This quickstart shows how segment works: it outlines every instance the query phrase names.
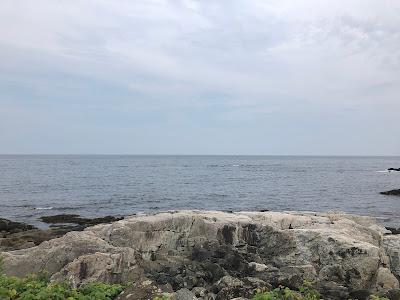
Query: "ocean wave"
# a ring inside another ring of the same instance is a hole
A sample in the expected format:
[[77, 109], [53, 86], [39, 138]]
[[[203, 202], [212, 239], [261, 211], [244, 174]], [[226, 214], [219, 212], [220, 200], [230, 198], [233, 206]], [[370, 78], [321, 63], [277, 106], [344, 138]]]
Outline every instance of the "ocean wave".
[[85, 206], [78, 206], [74, 207], [57, 207], [53, 209], [62, 210], [75, 210], [83, 208]]
[[31, 205], [26, 204], [20, 205], [4, 204], [3, 205], [2, 203], [2, 207], [7, 208], [35, 208]]
[[213, 193], [209, 193], [208, 196], [211, 197], [228, 197], [228, 195], [227, 194]]
[[33, 209], [38, 210], [51, 210], [54, 208], [50, 206], [48, 207], [36, 207]]

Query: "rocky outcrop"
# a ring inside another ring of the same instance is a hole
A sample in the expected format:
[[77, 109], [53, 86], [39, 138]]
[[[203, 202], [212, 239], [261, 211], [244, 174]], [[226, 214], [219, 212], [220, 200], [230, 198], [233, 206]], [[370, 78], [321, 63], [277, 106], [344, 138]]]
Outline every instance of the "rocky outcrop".
[[388, 227], [384, 227], [391, 232], [393, 234], [400, 234], [400, 228]]
[[400, 168], [389, 168], [388, 170], [389, 172], [392, 171], [400, 171]]
[[5, 232], [12, 233], [16, 233], [29, 230], [36, 229], [36, 227], [24, 223], [16, 222], [6, 219], [0, 218], [0, 232], [5, 233]]
[[[178, 211], [146, 216], [129, 217], [117, 222], [90, 227], [81, 232], [71, 232], [60, 238], [45, 242], [34, 248], [3, 253], [5, 271], [10, 275], [22, 276], [29, 272], [35, 272], [46, 269], [55, 281], [69, 281], [72, 286], [93, 281], [120, 282], [135, 282], [133, 289], [145, 283], [150, 293], [179, 291], [183, 295], [189, 295], [201, 299], [230, 299], [242, 297], [249, 298], [257, 289], [264, 290], [280, 285], [296, 289], [306, 280], [312, 281], [326, 299], [344, 299], [356, 295], [361, 299], [372, 293], [395, 293], [399, 287], [400, 269], [400, 235], [392, 235], [372, 218], [336, 213], [252, 212], [231, 213], [212, 211]], [[144, 278], [149, 281], [143, 283]]]
[[43, 242], [43, 241], [53, 239], [63, 235], [67, 232], [57, 228], [46, 230], [40, 230], [34, 226], [19, 222], [16, 222], [5, 219], [0, 219], [0, 251], [4, 251], [21, 249], [33, 247]]
[[19, 222], [16, 222], [0, 218], [0, 251], [4, 251], [19, 250], [33, 247], [41, 244], [42, 242], [54, 239], [62, 236], [71, 231], [82, 231], [87, 227], [99, 224], [114, 222], [123, 219], [112, 216], [108, 216], [97, 218], [83, 218], [78, 215], [61, 214], [63, 215], [58, 215], [41, 217], [41, 220], [45, 223], [51, 224], [49, 229], [39, 229], [34, 226]]
[[383, 195], [400, 196], [400, 189], [397, 189], [393, 190], [383, 192], [379, 193]]

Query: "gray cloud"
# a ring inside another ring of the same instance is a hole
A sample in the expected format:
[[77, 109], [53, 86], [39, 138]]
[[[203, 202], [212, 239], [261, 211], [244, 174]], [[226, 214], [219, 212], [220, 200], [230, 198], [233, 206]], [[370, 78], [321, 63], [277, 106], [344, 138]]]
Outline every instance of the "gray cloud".
[[[100, 0], [94, 1], [4, 0], [0, 8], [0, 105], [0, 131], [8, 147], [2, 151], [20, 152], [40, 151], [49, 152], [87, 151], [112, 152], [153, 152], [163, 128], [178, 132], [175, 143], [185, 135], [209, 135], [211, 130], [228, 139], [226, 145], [234, 144], [233, 131], [246, 136], [250, 130], [264, 132], [275, 146], [265, 153], [376, 154], [400, 153], [400, 141], [393, 141], [393, 135], [399, 132], [399, 125], [390, 121], [400, 109], [400, 30], [400, 4], [396, 1], [312, 1], [308, 0], [258, 1], [116, 1]], [[67, 121], [79, 108], [113, 112], [108, 121], [121, 126], [110, 126], [110, 139], [118, 131], [133, 135], [149, 126], [146, 117], [131, 127], [139, 112], [152, 121], [155, 114], [160, 117], [155, 123], [176, 118], [181, 121], [155, 126], [146, 147], [136, 149], [126, 140], [115, 140], [116, 149], [89, 147], [78, 128], [89, 128], [92, 136], [100, 135], [104, 128], [99, 126], [103, 113], [96, 114], [90, 126], [80, 119], [80, 126], [73, 126]], [[17, 111], [30, 123], [29, 135], [37, 133], [53, 137], [64, 131], [60, 128], [54, 132], [47, 128], [54, 120], [56, 114], [63, 123], [65, 137], [76, 135], [77, 145], [74, 149], [52, 147], [37, 149], [32, 141], [21, 143], [29, 131], [14, 122]], [[264, 143], [255, 137], [238, 152], [258, 154]], [[283, 143], [281, 139], [289, 139], [300, 133], [308, 136], [303, 142]], [[325, 143], [328, 133], [333, 139], [329, 149], [310, 144], [312, 138], [319, 144]], [[220, 145], [214, 148], [215, 153], [236, 152]], [[275, 123], [282, 127], [281, 133], [277, 135], [270, 129]], [[203, 148], [186, 146], [182, 150], [191, 153]], [[374, 141], [390, 145], [382, 148], [369, 145]], [[35, 117], [40, 117], [45, 124], [41, 127], [35, 125]], [[204, 131], [191, 124], [204, 122]], [[158, 152], [170, 152], [174, 149], [163, 146]], [[11, 140], [8, 128], [15, 128], [16, 133]], [[353, 135], [365, 137], [354, 143]], [[364, 135], [363, 130], [371, 131], [371, 136]], [[121, 118], [127, 121], [122, 124], [116, 121]], [[360, 122], [370, 123], [359, 127]], [[70, 108], [67, 103], [77, 103]], [[237, 130], [238, 126], [248, 130]]]

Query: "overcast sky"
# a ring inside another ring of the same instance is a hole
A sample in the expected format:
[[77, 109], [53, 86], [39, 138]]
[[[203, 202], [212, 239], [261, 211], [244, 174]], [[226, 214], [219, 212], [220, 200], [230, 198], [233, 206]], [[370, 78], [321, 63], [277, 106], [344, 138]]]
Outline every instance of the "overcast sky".
[[281, 0], [271, 1], [203, 0], [199, 1], [123, 0], [2, 0], [0, 6], [0, 153], [203, 154], [400, 155], [400, 1], [370, 0]]

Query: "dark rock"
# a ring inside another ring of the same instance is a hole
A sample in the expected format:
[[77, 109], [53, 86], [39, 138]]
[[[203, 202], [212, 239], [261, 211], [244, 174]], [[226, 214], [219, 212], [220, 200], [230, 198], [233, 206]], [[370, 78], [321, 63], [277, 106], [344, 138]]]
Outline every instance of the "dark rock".
[[384, 297], [388, 298], [390, 300], [400, 300], [400, 289], [391, 289], [393, 290], [389, 290], [386, 294], [385, 292]]
[[233, 240], [236, 228], [233, 226], [226, 225], [222, 228], [221, 233], [225, 241], [225, 243], [229, 244], [233, 244]]
[[400, 171], [400, 168], [389, 168], [388, 171]]
[[54, 224], [61, 223], [71, 223], [78, 224], [79, 221], [83, 219], [78, 215], [72, 214], [59, 214], [61, 215], [45, 216], [40, 217], [40, 220], [45, 223], [50, 223]]
[[[43, 241], [43, 237], [37, 234], [42, 231], [33, 226], [24, 223], [11, 221], [6, 219], [0, 219], [0, 230], [1, 234], [0, 239], [0, 251], [16, 250], [28, 248], [32, 247], [39, 244]], [[46, 231], [45, 235], [48, 233]]]
[[244, 288], [240, 287], [229, 287], [225, 288], [222, 288], [217, 294], [216, 300], [228, 300], [242, 296], [244, 291], [242, 289]]
[[83, 218], [78, 215], [72, 214], [61, 214], [59, 215], [47, 216], [43, 216], [39, 219], [45, 223], [57, 224], [64, 223], [83, 225], [87, 226], [91, 226], [104, 223], [109, 223], [117, 221], [124, 219], [120, 217], [108, 216], [96, 218], [90, 219], [92, 218]]
[[383, 195], [399, 196], [400, 196], [400, 189], [395, 189], [397, 190], [392, 190], [379, 193]]
[[0, 219], [0, 251], [6, 251], [19, 250], [33, 247], [39, 245], [45, 241], [60, 237], [71, 231], [83, 231], [86, 227], [99, 224], [112, 222], [121, 219], [115, 217], [109, 216], [91, 219], [87, 218], [82, 218], [77, 215], [57, 215], [55, 216], [41, 217], [41, 220], [51, 224], [49, 229], [42, 230], [28, 224], [12, 221], [5, 219]]
[[367, 290], [356, 290], [349, 293], [351, 299], [364, 300], [368, 299], [371, 294], [371, 292]]
[[[214, 290], [218, 290], [217, 297], [218, 300], [222, 300], [236, 298], [236, 297], [245, 296], [245, 286], [244, 282], [237, 278], [228, 275], [221, 278], [215, 285], [215, 286]], [[252, 290], [251, 293], [252, 295]]]
[[347, 288], [335, 282], [331, 281], [327, 281], [323, 282], [318, 282], [315, 288], [321, 292], [322, 292], [324, 296], [328, 299], [348, 299], [349, 297], [349, 293]]
[[5, 219], [0, 218], [0, 231], [4, 231], [9, 233], [13, 233], [30, 230], [35, 229], [36, 229], [36, 227], [24, 223], [16, 222]]
[[3, 238], [0, 238], [0, 250], [4, 251], [17, 250], [29, 248], [40, 244], [45, 241], [55, 238], [60, 237], [68, 231], [50, 230], [46, 230], [32, 229], [34, 230], [29, 230], [21, 232], [13, 233], [5, 235]]
[[396, 228], [398, 229], [391, 227], [384, 227], [388, 230], [391, 231], [392, 234], [400, 234], [400, 228]]

